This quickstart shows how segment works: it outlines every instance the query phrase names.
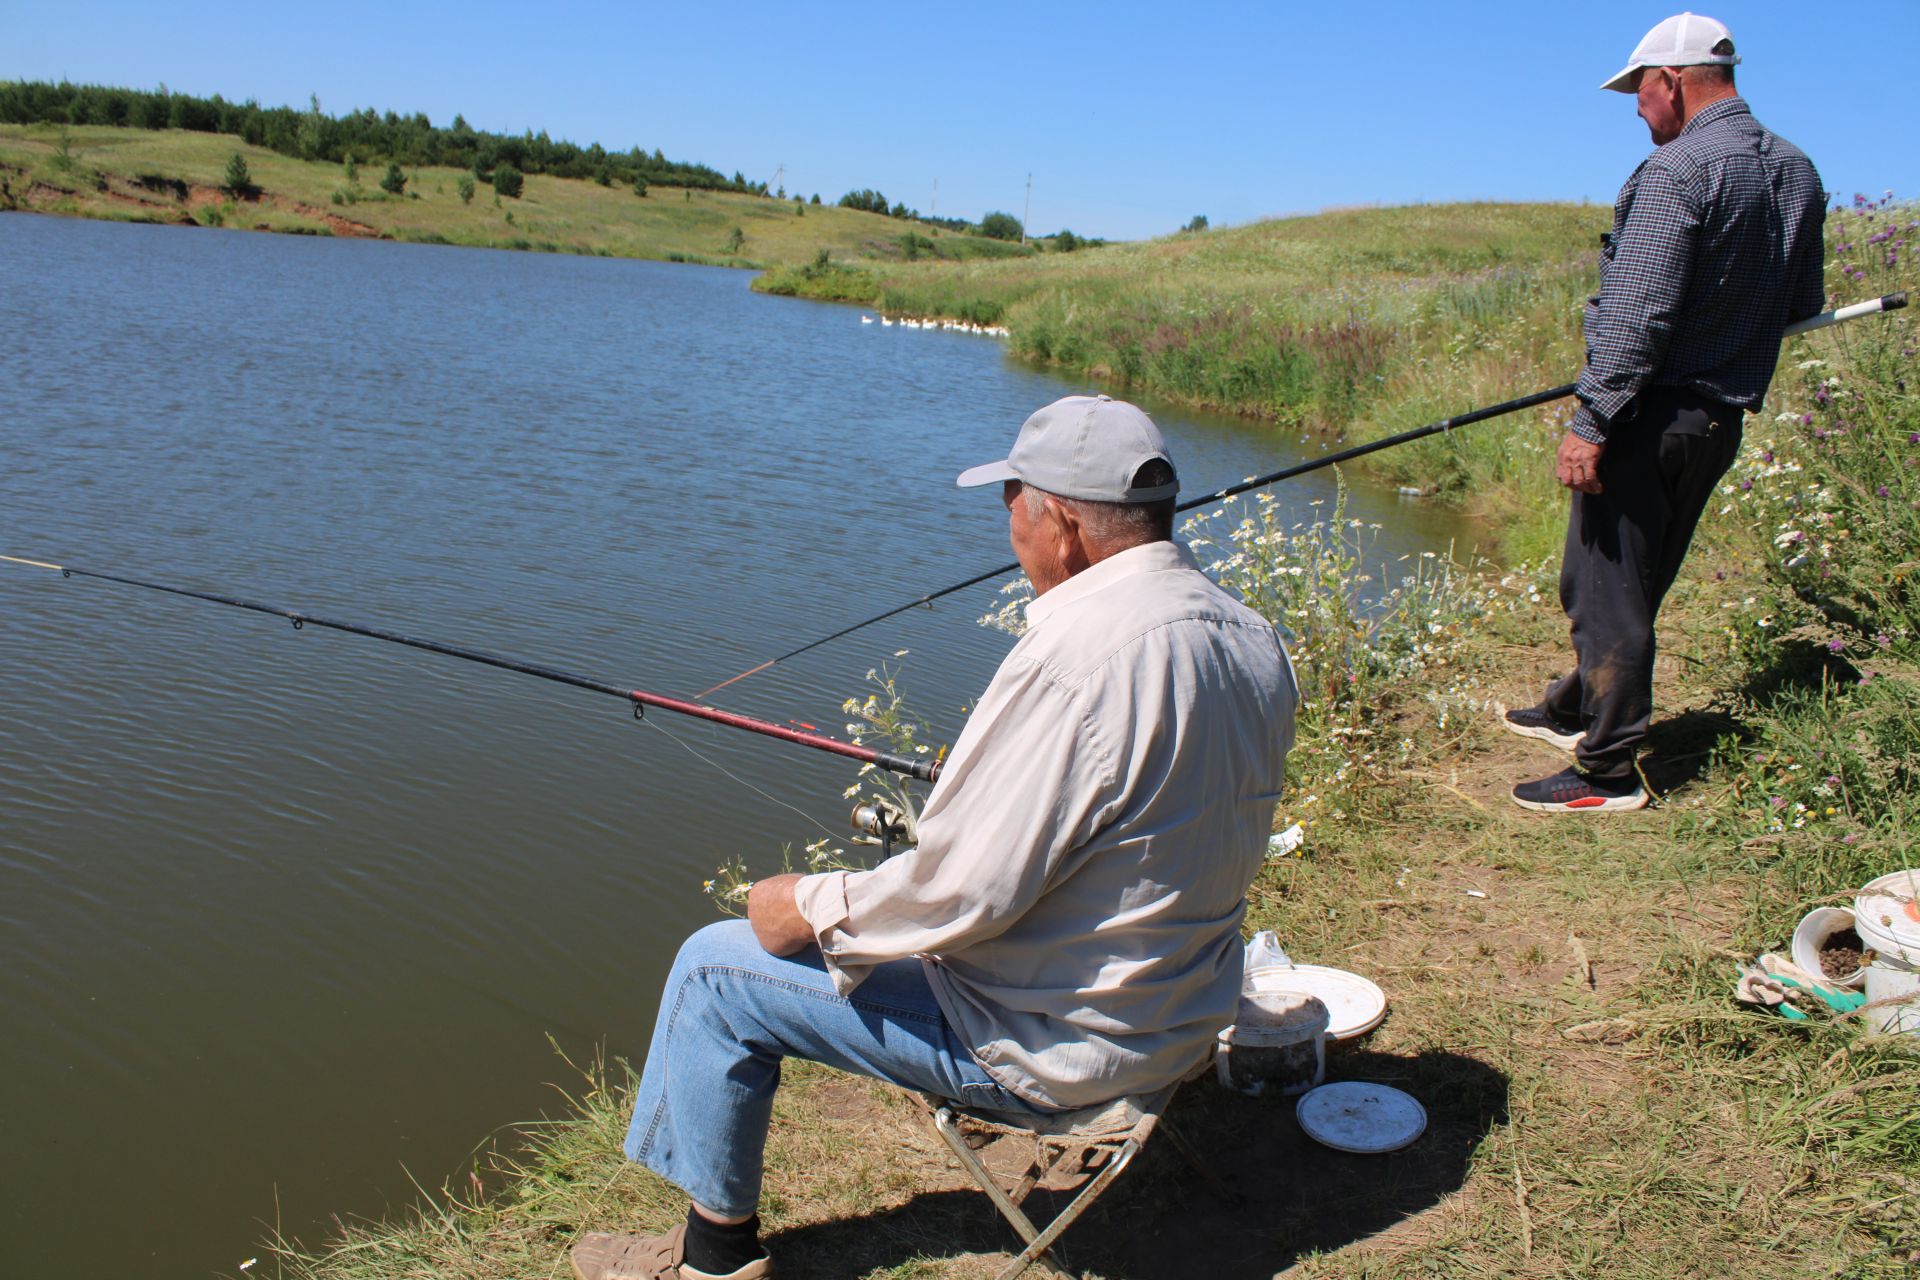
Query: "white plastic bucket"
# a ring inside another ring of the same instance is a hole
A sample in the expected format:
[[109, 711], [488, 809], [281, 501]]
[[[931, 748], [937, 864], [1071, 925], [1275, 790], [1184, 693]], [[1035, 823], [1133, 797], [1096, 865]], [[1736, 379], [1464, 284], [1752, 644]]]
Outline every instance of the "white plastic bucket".
[[1831, 938], [1855, 927], [1855, 913], [1847, 908], [1819, 907], [1808, 913], [1797, 926], [1792, 937], [1791, 953], [1794, 964], [1813, 977], [1836, 986], [1859, 988], [1866, 983], [1866, 969], [1864, 965], [1848, 974], [1833, 976], [1825, 974], [1821, 961], [1821, 952]]
[[1855, 927], [1865, 946], [1875, 954], [1866, 971], [1867, 1019], [1880, 1032], [1920, 1036], [1920, 867], [1883, 875], [1868, 884], [1855, 899]]

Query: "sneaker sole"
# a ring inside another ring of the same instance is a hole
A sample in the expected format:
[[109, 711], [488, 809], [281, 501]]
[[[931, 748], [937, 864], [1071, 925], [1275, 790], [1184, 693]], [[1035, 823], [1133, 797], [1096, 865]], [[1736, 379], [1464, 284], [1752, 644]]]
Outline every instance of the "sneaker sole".
[[1501, 703], [1498, 707], [1500, 722], [1510, 733], [1523, 737], [1547, 742], [1563, 750], [1575, 751], [1584, 738], [1584, 732], [1570, 735], [1558, 732], [1548, 728], [1537, 728], [1518, 725], [1508, 718], [1508, 708]]
[[1584, 739], [1584, 733], [1573, 735], [1563, 734], [1548, 728], [1536, 728], [1520, 726], [1503, 718], [1502, 722], [1510, 732], [1518, 736], [1544, 741], [1569, 752], [1574, 751]]
[[1543, 812], [1589, 813], [1602, 812], [1622, 812], [1638, 810], [1647, 806], [1649, 798], [1642, 790], [1627, 796], [1609, 798], [1596, 796], [1570, 802], [1544, 802], [1527, 800], [1510, 793], [1510, 799], [1522, 808]]

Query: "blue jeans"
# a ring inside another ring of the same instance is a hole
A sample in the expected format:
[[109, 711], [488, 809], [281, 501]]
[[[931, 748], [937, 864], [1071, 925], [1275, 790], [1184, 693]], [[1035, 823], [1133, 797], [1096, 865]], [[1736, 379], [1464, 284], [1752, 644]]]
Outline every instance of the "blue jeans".
[[765, 952], [745, 920], [709, 924], [683, 943], [666, 984], [625, 1145], [626, 1155], [681, 1187], [701, 1206], [727, 1218], [755, 1213], [761, 1187], [765, 1140], [784, 1057], [797, 1056], [959, 1101], [968, 1107], [1032, 1114], [1034, 1109], [992, 1079], [945, 1020], [919, 960], [909, 959], [880, 966], [848, 997], [838, 996], [815, 947], [784, 959]]

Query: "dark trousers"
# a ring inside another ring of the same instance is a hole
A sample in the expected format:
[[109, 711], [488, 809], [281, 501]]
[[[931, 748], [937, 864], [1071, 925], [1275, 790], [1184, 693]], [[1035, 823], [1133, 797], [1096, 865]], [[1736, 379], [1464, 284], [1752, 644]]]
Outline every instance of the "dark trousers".
[[1573, 493], [1560, 585], [1561, 601], [1570, 621], [1577, 670], [1551, 685], [1540, 708], [1561, 723], [1585, 729], [1576, 760], [1587, 773], [1618, 781], [1632, 775], [1636, 750], [1646, 735], [1651, 717], [1655, 616], [1681, 565], [1702, 511], [1737, 454], [1741, 438], [1741, 409], [1695, 392], [1673, 388], [1653, 388], [1636, 398], [1637, 412], [1614, 428], [1598, 466], [1601, 494]]

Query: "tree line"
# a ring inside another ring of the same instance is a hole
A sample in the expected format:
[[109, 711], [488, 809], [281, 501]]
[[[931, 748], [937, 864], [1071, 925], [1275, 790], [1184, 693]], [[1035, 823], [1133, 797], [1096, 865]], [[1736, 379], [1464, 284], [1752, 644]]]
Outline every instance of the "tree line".
[[511, 136], [474, 129], [458, 114], [448, 127], [436, 127], [423, 112], [409, 115], [364, 109], [334, 117], [322, 111], [316, 96], [306, 109], [260, 106], [256, 101], [231, 102], [218, 95], [204, 98], [160, 88], [152, 91], [66, 83], [0, 81], [0, 123], [94, 125], [155, 129], [178, 129], [240, 136], [247, 143], [295, 158], [342, 163], [348, 158], [471, 169], [485, 182], [502, 166], [518, 172], [625, 184], [653, 184], [766, 194], [766, 184], [749, 182], [738, 171], [730, 178], [709, 166], [667, 159], [661, 151], [636, 146], [620, 152], [551, 138], [544, 130]]

